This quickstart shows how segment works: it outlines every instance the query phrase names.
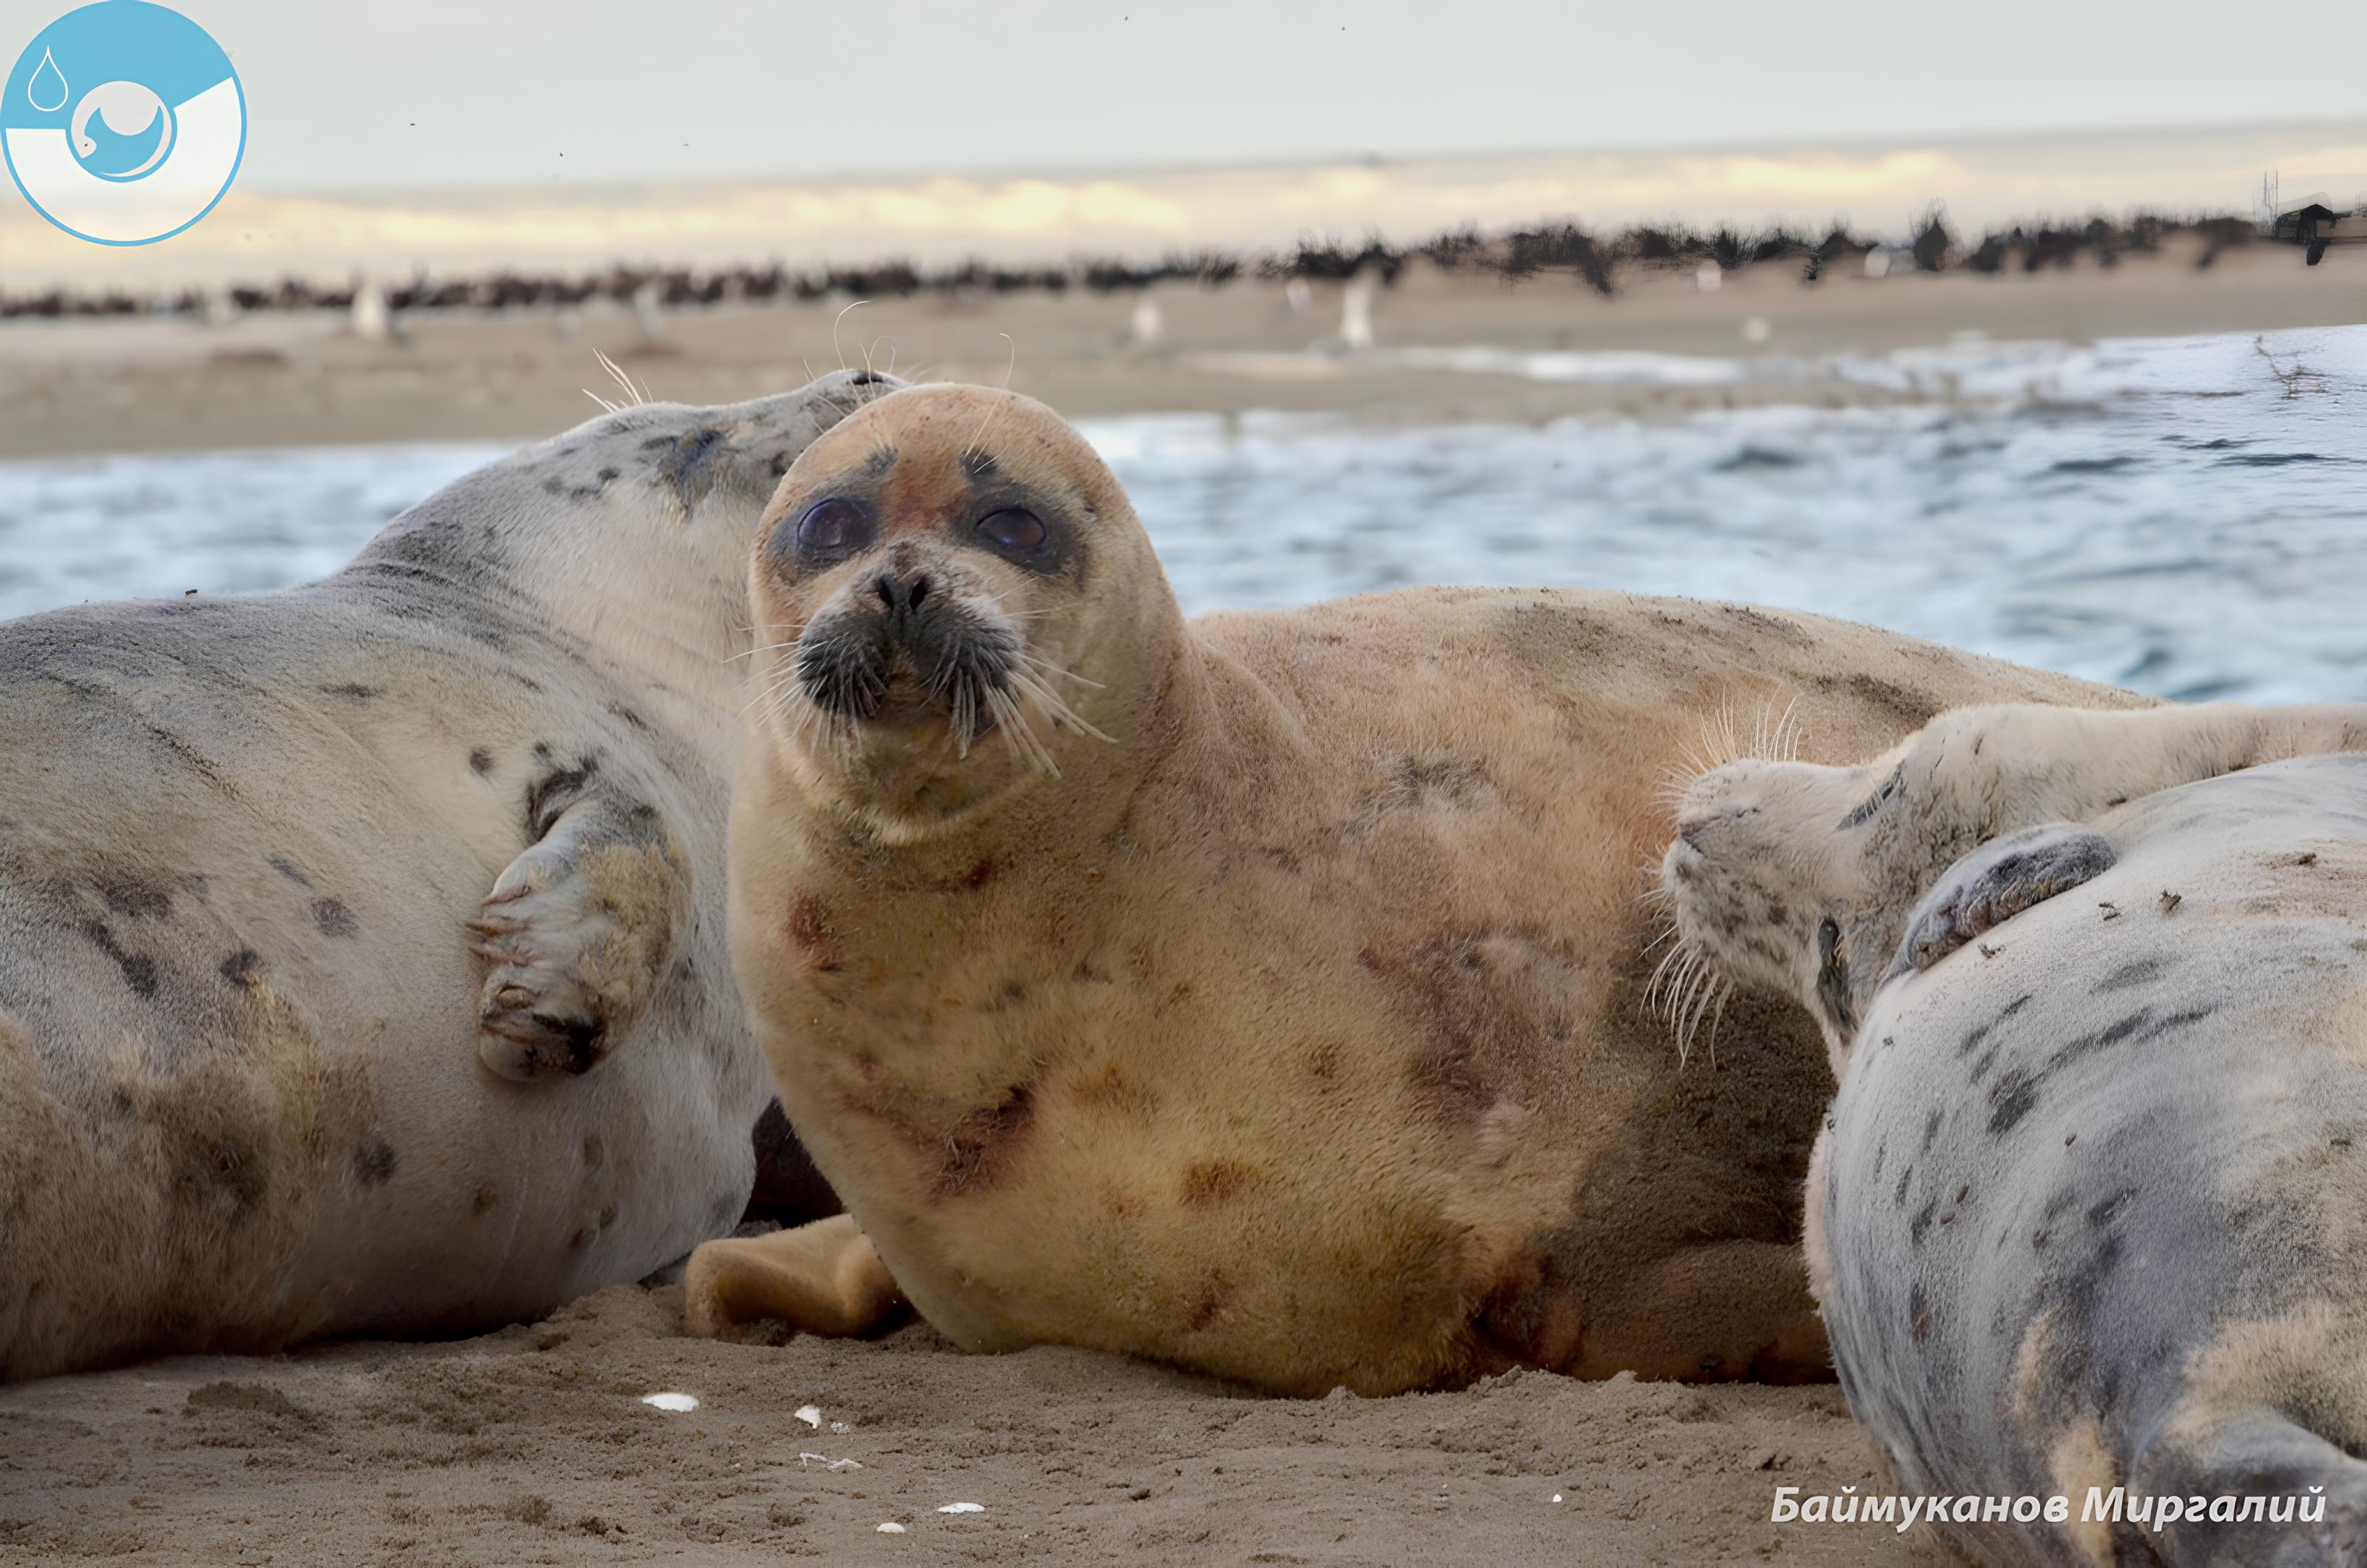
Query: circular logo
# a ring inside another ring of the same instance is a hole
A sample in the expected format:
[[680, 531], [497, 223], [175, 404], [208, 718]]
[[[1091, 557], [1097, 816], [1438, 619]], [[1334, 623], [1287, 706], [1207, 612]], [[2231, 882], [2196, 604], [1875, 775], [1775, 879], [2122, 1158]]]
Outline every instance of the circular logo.
[[227, 55], [201, 28], [176, 11], [144, 0], [101, 0], [61, 17], [28, 44], [7, 76], [0, 111], [0, 147], [17, 188], [45, 219], [77, 238], [114, 245], [145, 244], [177, 234], [202, 218], [230, 187], [243, 156], [246, 125], [243, 91]]

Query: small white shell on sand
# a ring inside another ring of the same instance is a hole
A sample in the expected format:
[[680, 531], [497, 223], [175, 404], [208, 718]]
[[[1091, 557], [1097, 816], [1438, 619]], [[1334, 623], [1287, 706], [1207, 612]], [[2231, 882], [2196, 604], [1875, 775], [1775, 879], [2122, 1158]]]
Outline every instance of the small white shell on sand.
[[664, 1392], [642, 1396], [641, 1403], [663, 1410], [673, 1412], [685, 1412], [694, 1411], [700, 1407], [700, 1401], [695, 1396], [683, 1393]]
[[885, 1521], [877, 1526], [877, 1533], [890, 1534], [906, 1534], [905, 1527], [900, 1523], [892, 1521]]
[[1553, 1503], [1559, 1504], [1563, 1501], [1563, 1494], [1557, 1493], [1553, 1495], [1551, 1500]]
[[821, 1415], [818, 1405], [809, 1404], [794, 1412], [795, 1417], [808, 1424], [810, 1427], [819, 1429], [821, 1424]]
[[972, 1502], [956, 1502], [939, 1506], [936, 1511], [942, 1514], [968, 1514], [983, 1513], [985, 1506]]
[[848, 1423], [842, 1421], [832, 1421], [830, 1425], [830, 1428], [833, 1433], [842, 1435], [851, 1432], [853, 1428]]
[[806, 1468], [809, 1462], [819, 1462], [823, 1464], [828, 1471], [838, 1472], [863, 1469], [860, 1462], [851, 1458], [833, 1461], [821, 1453], [802, 1452], [798, 1455], [800, 1470]]

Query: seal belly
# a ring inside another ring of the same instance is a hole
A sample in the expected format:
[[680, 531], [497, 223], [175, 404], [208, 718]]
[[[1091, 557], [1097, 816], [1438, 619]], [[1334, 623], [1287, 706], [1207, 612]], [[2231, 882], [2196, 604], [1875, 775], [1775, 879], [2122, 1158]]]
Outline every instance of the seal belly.
[[[883, 916], [871, 890], [809, 863], [778, 872], [785, 898], [760, 919], [798, 956], [795, 1014], [821, 1021], [772, 1045], [787, 1104], [889, 1269], [923, 1315], [967, 1347], [988, 1350], [1048, 1339], [1153, 1356], [1297, 1393], [1449, 1385], [1512, 1364], [1693, 1377], [1818, 1375], [1823, 1357], [1798, 1264], [1795, 1201], [1820, 1096], [1821, 1049], [1806, 1021], [1778, 1007], [1739, 1003], [1716, 1060], [1685, 1063], [1644, 1001], [1643, 923], [1606, 868], [1605, 811], [1565, 744], [1491, 746], [1457, 736], [1442, 707], [1399, 707], [1381, 734], [1323, 726], [1326, 745], [1369, 761], [1319, 764], [1296, 789], [1250, 800], [1223, 780], [1147, 791], [1122, 832], [1075, 863], [1059, 887], [971, 870], [934, 884], [922, 925]], [[1523, 733], [1548, 733], [1537, 694], [1480, 671], [1463, 695], [1524, 716]], [[1104, 909], [1082, 909], [1067, 890], [1125, 882], [1131, 893]], [[749, 820], [764, 812], [761, 780], [742, 795]], [[1688, 1312], [1700, 1333], [1670, 1335], [1670, 1314]]]

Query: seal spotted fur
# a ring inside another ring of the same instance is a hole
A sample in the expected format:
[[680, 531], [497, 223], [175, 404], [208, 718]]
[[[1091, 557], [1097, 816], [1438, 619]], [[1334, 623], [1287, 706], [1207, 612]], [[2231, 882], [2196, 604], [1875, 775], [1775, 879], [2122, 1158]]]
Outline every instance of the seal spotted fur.
[[[1703, 777], [1687, 795], [1667, 865], [1682, 931], [1738, 979], [1784, 987], [1824, 1017], [1845, 1066], [1807, 1189], [1810, 1269], [1846, 1393], [1910, 1494], [2067, 1496], [2064, 1523], [1947, 1522], [1949, 1542], [1983, 1561], [2234, 1562], [2358, 1562], [2367, 1539], [2367, 1381], [2360, 1376], [2367, 1287], [2367, 708], [2210, 705], [2126, 716], [2003, 709], [1952, 714], [1864, 768], [1737, 763]], [[1833, 983], [1833, 944], [1798, 934], [1780, 955], [1732, 942], [1727, 915], [1774, 896], [1803, 910], [1802, 931], [1839, 927], [1848, 978]], [[2160, 1529], [2085, 1517], [2090, 1491], [2176, 1501], [2181, 1517]], [[2253, 1496], [2282, 1497], [2278, 1517], [2228, 1518]]]
[[728, 973], [722, 915], [723, 840], [744, 634], [744, 557], [766, 496], [804, 446], [867, 392], [842, 375], [797, 393], [721, 408], [629, 407], [463, 478], [394, 520], [342, 571], [285, 592], [81, 606], [0, 625], [0, 1378], [22, 1378], [158, 1350], [270, 1348], [317, 1333], [458, 1331], [513, 1320], [664, 1264], [734, 1224], [753, 1183], [751, 1137], [771, 1094]]

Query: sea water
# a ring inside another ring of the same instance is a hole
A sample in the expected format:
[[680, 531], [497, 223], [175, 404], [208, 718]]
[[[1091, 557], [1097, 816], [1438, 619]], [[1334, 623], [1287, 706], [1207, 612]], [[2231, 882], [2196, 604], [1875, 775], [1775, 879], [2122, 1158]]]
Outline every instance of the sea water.
[[[1424, 363], [1444, 379], [1478, 371], [1563, 379], [1717, 384], [1832, 374], [1925, 397], [1887, 409], [1759, 408], [1649, 421], [1577, 417], [1544, 424], [1374, 425], [1330, 416], [1181, 414], [1086, 421], [1082, 428], [1128, 487], [1187, 611], [1282, 605], [1421, 583], [1586, 586], [1734, 600], [1818, 611], [2164, 695], [2282, 700], [2367, 695], [2367, 326], [2094, 344], [1982, 344], [1825, 362], [1428, 350]], [[0, 464], [0, 615], [92, 599], [250, 591], [328, 573], [399, 510], [504, 449], [480, 443], [105, 457]]]

